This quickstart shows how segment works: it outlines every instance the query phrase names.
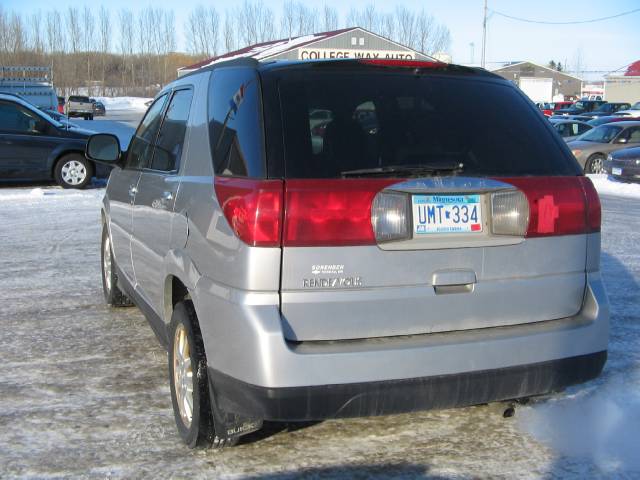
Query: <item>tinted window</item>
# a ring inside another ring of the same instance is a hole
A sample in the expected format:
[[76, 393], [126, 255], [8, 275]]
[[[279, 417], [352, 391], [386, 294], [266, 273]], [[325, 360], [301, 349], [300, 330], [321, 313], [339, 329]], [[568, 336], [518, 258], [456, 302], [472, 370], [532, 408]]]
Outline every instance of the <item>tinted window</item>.
[[578, 130], [577, 129], [577, 134], [581, 134], [591, 129], [592, 128], [588, 125], [583, 124], [581, 123], [582, 124], [577, 124]]
[[259, 80], [255, 71], [244, 68], [228, 68], [214, 71], [210, 82], [209, 110], [211, 146], [215, 173], [226, 176], [261, 177], [265, 176], [264, 144], [261, 118], [260, 89]]
[[126, 165], [127, 168], [145, 168], [149, 163], [158, 131], [162, 118], [162, 113], [164, 105], [167, 99], [166, 94], [157, 99], [150, 107], [138, 128], [129, 146]]
[[[524, 96], [507, 84], [461, 76], [438, 75], [418, 76], [413, 74], [364, 71], [306, 70], [291, 73], [280, 80], [280, 89], [285, 152], [286, 176], [290, 178], [338, 178], [346, 171], [405, 165], [422, 166], [463, 163], [465, 175], [573, 175], [577, 173], [575, 162], [551, 134], [548, 125], [530, 105]], [[326, 120], [317, 119], [318, 111], [329, 112]]]
[[0, 102], [0, 131], [20, 133], [38, 133], [44, 121], [38, 116], [24, 108], [15, 104], [7, 102]]
[[580, 140], [593, 142], [600, 143], [608, 143], [612, 141], [621, 131], [623, 127], [616, 126], [606, 125], [602, 125], [598, 127], [591, 130], [580, 137]]
[[69, 99], [70, 102], [82, 102], [86, 103], [90, 102], [89, 98], [88, 97], [80, 96], [70, 96]]
[[627, 143], [640, 143], [640, 127], [629, 127], [618, 137], [617, 142], [621, 139], [625, 139]]
[[151, 168], [155, 170], [168, 171], [174, 171], [178, 170], [181, 156], [192, 97], [192, 89], [186, 90], [179, 90], [175, 92], [168, 107], [159, 132], [153, 157]]

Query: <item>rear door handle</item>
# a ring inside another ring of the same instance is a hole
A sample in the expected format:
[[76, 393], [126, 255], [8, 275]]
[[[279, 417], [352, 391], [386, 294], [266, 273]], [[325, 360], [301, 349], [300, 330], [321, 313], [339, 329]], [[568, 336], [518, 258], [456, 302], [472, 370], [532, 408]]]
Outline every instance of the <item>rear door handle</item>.
[[475, 272], [471, 270], [459, 269], [453, 269], [451, 270], [445, 270], [434, 272], [432, 276], [432, 284], [434, 287], [441, 286], [468, 285], [477, 283], [477, 280]]
[[166, 202], [171, 201], [173, 198], [173, 193], [169, 191], [165, 191], [162, 195], [162, 200]]

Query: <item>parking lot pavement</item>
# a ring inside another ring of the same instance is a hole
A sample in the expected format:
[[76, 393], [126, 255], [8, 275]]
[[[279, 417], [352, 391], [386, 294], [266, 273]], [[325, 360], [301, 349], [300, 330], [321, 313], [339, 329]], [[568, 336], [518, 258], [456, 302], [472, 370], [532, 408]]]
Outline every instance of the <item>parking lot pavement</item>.
[[609, 362], [601, 379], [516, 410], [515, 418], [503, 419], [498, 405], [372, 418], [328, 421], [300, 426], [272, 424], [225, 452], [191, 451], [182, 445], [174, 425], [167, 376], [166, 355], [139, 311], [134, 308], [111, 310], [103, 305], [99, 267], [100, 201], [104, 190], [71, 191], [49, 188], [0, 188], [0, 326], [0, 478], [9, 478], [298, 478], [302, 476], [317, 478], [631, 478], [637, 474], [637, 436], [640, 413], [640, 331], [637, 312], [640, 301], [640, 199], [604, 198], [603, 271], [612, 302], [612, 339]]

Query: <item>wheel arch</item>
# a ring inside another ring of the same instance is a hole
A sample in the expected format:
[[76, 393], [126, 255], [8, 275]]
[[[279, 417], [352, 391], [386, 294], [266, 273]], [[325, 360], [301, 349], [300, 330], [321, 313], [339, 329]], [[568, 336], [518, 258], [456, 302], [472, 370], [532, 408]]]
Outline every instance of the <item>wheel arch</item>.
[[164, 297], [163, 314], [165, 323], [168, 324], [171, 320], [172, 314], [176, 304], [181, 301], [185, 300], [192, 299], [190, 290], [185, 283], [176, 275], [170, 274], [165, 278], [164, 292], [163, 299]]
[[[73, 154], [78, 154], [84, 157], [84, 151], [79, 149], [74, 148], [72, 149], [67, 149], [57, 152], [52, 156], [52, 160], [50, 166], [50, 170], [52, 178], [53, 178], [56, 166], [61, 159], [68, 155]], [[95, 166], [93, 162], [89, 161], [87, 163], [91, 164], [95, 171]]]

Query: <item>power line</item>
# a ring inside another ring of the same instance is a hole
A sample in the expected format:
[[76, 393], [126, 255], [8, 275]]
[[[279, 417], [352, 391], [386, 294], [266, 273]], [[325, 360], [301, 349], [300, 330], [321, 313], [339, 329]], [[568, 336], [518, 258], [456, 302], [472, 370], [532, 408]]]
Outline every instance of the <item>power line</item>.
[[564, 25], [583, 24], [600, 22], [640, 12], [640, 7], [632, 10], [609, 16], [592, 19], [575, 21], [563, 21], [559, 22], [553, 21], [543, 21], [524, 18], [510, 15], [491, 9], [490, 8], [491, 13], [509, 19], [527, 23], [553, 25]]

